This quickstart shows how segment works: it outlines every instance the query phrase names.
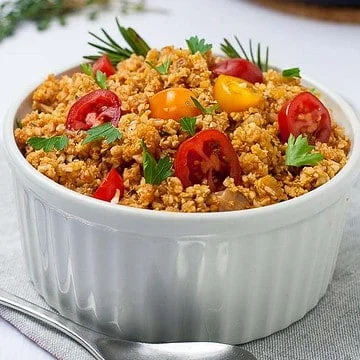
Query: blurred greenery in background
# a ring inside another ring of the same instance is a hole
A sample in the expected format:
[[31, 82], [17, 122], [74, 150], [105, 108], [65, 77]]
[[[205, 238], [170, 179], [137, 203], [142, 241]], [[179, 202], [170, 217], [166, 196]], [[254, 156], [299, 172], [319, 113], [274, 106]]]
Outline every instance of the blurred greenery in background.
[[109, 7], [111, 3], [116, 4], [119, 8], [119, 12], [125, 14], [127, 13], [147, 11], [146, 0], [119, 0], [115, 1], [105, 0], [17, 0], [13, 1], [6, 1], [0, 4], [0, 42], [5, 38], [13, 34], [20, 25], [26, 21], [34, 22], [39, 30], [43, 30], [47, 29], [52, 21], [56, 18], [63, 26], [65, 23], [65, 18], [67, 14], [77, 11], [84, 10], [91, 19], [95, 18], [99, 11], [104, 10]]

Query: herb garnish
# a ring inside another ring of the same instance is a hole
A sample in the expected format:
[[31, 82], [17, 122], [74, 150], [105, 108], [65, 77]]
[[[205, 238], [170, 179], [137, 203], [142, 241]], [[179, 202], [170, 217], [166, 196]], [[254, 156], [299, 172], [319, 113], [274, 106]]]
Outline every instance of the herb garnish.
[[173, 175], [172, 164], [171, 160], [168, 156], [160, 159], [157, 163], [155, 159], [148, 151], [145, 143], [142, 139], [141, 145], [143, 150], [143, 170], [144, 174], [145, 182], [149, 184], [158, 185], [164, 180], [169, 177]]
[[87, 63], [82, 63], [84, 64], [80, 64], [80, 69], [81, 67], [82, 72], [89, 76], [93, 77], [94, 75], [93, 69], [91, 64]]
[[192, 136], [195, 134], [196, 126], [196, 118], [194, 117], [184, 117], [180, 119], [180, 123], [183, 130], [187, 132]]
[[[15, 0], [11, 1], [3, 1], [0, 5], [0, 42], [5, 38], [13, 34], [18, 27], [26, 21], [30, 21], [36, 23], [38, 30], [43, 30], [47, 29], [53, 20], [58, 20], [61, 25], [65, 25], [65, 16], [70, 13], [81, 10], [85, 8], [89, 8], [89, 18], [94, 19], [99, 12], [109, 6], [110, 0], [72, 0], [68, 1], [62, 0]], [[140, 12], [144, 12], [150, 10], [146, 5], [146, 0], [119, 0], [115, 2], [119, 4], [121, 13]]]
[[324, 159], [323, 155], [319, 153], [310, 153], [314, 148], [314, 146], [308, 144], [307, 138], [300, 134], [296, 139], [291, 133], [288, 139], [288, 145], [286, 150], [285, 159], [285, 164], [288, 166], [294, 166], [298, 167], [306, 165], [316, 165], [320, 161]]
[[166, 60], [158, 66], [155, 66], [153, 63], [146, 61], [147, 64], [155, 70], [159, 72], [162, 75], [167, 75], [169, 70], [169, 68], [171, 64], [171, 59], [169, 58]]
[[294, 77], [301, 78], [300, 72], [300, 68], [296, 67], [295, 68], [291, 68], [283, 70], [282, 72], [282, 76], [285, 77]]
[[43, 149], [46, 153], [55, 149], [60, 151], [64, 149], [68, 144], [68, 140], [67, 136], [63, 135], [64, 136], [54, 136], [49, 138], [43, 137], [32, 137], [26, 142], [36, 150], [38, 150]]
[[105, 139], [108, 144], [112, 143], [113, 142], [118, 139], [122, 139], [122, 135], [120, 131], [116, 128], [109, 122], [106, 122], [106, 123], [93, 127], [86, 132], [86, 137], [83, 141], [82, 144], [86, 144], [97, 140], [104, 139]]
[[96, 60], [102, 56], [102, 55], [106, 54], [112, 63], [115, 64], [130, 57], [132, 54], [141, 55], [145, 57], [150, 49], [149, 45], [145, 42], [135, 30], [131, 28], [126, 28], [121, 26], [117, 18], [116, 19], [117, 27], [122, 37], [130, 47], [131, 49], [121, 47], [103, 28], [101, 30], [105, 38], [103, 38], [91, 32], [88, 33], [100, 42], [98, 44], [90, 42], [88, 44], [94, 47], [98, 50], [98, 55], [94, 55], [84, 56], [85, 59], [92, 60]]
[[205, 115], [210, 115], [214, 113], [214, 112], [220, 108], [219, 104], [215, 104], [210, 106], [211, 107], [205, 108], [196, 98], [192, 97], [191, 98], [195, 106]]
[[261, 48], [261, 44], [258, 42], [257, 49], [256, 59], [255, 60], [254, 52], [251, 38], [249, 41], [249, 46], [250, 56], [248, 55], [243, 46], [237, 37], [238, 36], [234, 36], [236, 42], [240, 48], [243, 56], [240, 55], [240, 54], [228, 40], [224, 37], [224, 42], [220, 46], [222, 51], [230, 58], [244, 58], [249, 61], [256, 65], [264, 72], [268, 71], [269, 49], [268, 45], [266, 48], [265, 60], [262, 59]]
[[146, 11], [146, 0], [139, 0], [134, 2], [127, 0], [120, 0], [120, 5], [121, 5], [120, 9], [123, 14], [127, 14], [133, 11], [134, 12], [141, 12]]
[[87, 75], [93, 78], [97, 84], [101, 89], [107, 89], [107, 75], [99, 70], [98, 69], [95, 75], [94, 74], [93, 68], [91, 64], [85, 64], [87, 63], [83, 64], [80, 64], [80, 67], [83, 72]]
[[212, 46], [211, 44], [207, 44], [205, 43], [205, 39], [199, 39], [198, 36], [193, 36], [186, 40], [186, 42], [188, 47], [191, 53], [194, 54], [197, 52], [199, 52], [202, 54], [204, 54], [210, 50], [211, 50]]
[[98, 84], [101, 89], [107, 89], [107, 78], [106, 74], [98, 70], [97, 71], [95, 76], [95, 80], [97, 84]]

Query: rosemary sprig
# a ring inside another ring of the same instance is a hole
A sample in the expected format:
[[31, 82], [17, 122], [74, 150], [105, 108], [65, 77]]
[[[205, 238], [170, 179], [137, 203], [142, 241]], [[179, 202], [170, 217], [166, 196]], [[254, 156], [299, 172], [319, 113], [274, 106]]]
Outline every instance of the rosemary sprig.
[[[57, 19], [61, 25], [65, 25], [65, 18], [67, 14], [87, 8], [89, 8], [89, 14], [90, 19], [95, 19], [100, 10], [107, 7], [111, 0], [25, 0], [14, 0], [10, 1], [5, 1], [0, 4], [0, 42], [5, 38], [13, 34], [20, 25], [26, 21], [30, 21], [36, 23], [38, 29], [43, 30], [47, 29], [53, 20]], [[119, 4], [121, 14], [127, 14], [133, 12], [143, 12], [151, 10], [146, 5], [146, 0], [119, 0], [114, 2]]]
[[51, 1], [31, 0], [18, 0], [16, 1], [9, 1], [3, 2], [0, 6], [0, 41], [9, 36], [12, 35], [22, 22], [27, 21], [31, 21], [35, 22], [39, 30], [44, 30], [49, 26], [52, 19], [65, 16], [63, 15], [71, 10], [67, 8], [60, 2], [57, 2], [56, 7]]
[[96, 60], [106, 53], [112, 63], [115, 64], [128, 58], [133, 54], [140, 55], [145, 57], [150, 49], [149, 45], [143, 39], [134, 29], [121, 26], [117, 18], [116, 19], [117, 27], [122, 37], [131, 48], [125, 48], [121, 46], [102, 28], [103, 38], [91, 32], [89, 32], [90, 35], [99, 41], [99, 43], [88, 42], [88, 44], [97, 49], [99, 54], [93, 55], [84, 56], [84, 58], [92, 61]]
[[146, 11], [146, 0], [139, 0], [134, 3], [131, 1], [127, 0], [123, 0], [119, 2], [121, 7], [120, 6], [121, 11], [123, 14], [127, 14], [133, 11], [137, 12], [141, 12]]
[[258, 43], [256, 49], [256, 55], [254, 55], [255, 52], [253, 48], [252, 39], [249, 40], [249, 50], [250, 56], [245, 50], [245, 49], [239, 40], [237, 36], [234, 36], [236, 42], [240, 49], [241, 55], [230, 42], [230, 41], [224, 38], [224, 42], [220, 45], [222, 51], [230, 58], [244, 58], [249, 61], [256, 65], [264, 72], [268, 71], [269, 49], [268, 45], [266, 48], [265, 58], [264, 60], [261, 51], [261, 45], [262, 44]]

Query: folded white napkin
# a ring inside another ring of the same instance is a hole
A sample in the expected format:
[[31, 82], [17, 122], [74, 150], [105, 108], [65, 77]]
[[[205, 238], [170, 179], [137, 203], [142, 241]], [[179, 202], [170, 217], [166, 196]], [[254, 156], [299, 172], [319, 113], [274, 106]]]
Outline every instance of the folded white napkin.
[[[261, 360], [360, 360], [360, 182], [352, 192], [350, 208], [348, 212], [346, 226], [337, 265], [331, 285], [319, 305], [302, 319], [288, 328], [264, 339], [249, 343], [243, 346], [250, 351]], [[48, 308], [44, 301], [35, 291], [29, 279], [22, 257], [19, 232], [9, 169], [5, 163], [4, 154], [0, 151], [0, 287], [12, 293], [22, 297], [42, 306]], [[0, 306], [0, 316], [10, 322], [24, 334], [58, 359], [81, 360], [94, 359], [91, 355], [79, 345], [57, 331], [41, 323], [10, 309]]]

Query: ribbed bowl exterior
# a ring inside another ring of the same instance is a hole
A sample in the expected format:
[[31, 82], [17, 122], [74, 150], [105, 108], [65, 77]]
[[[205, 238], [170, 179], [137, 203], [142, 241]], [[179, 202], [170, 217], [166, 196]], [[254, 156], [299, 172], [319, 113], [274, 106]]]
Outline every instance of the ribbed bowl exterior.
[[339, 97], [317, 83], [303, 77], [304, 83], [319, 90], [323, 100], [332, 110], [333, 117], [343, 126], [352, 144], [347, 164], [333, 179], [309, 193], [282, 203], [255, 209], [219, 213], [195, 214], [160, 212], [116, 205], [83, 196], [48, 179], [33, 168], [20, 153], [13, 136], [16, 119], [21, 118], [31, 109], [31, 91], [22, 97], [9, 111], [0, 136], [0, 142], [13, 173], [18, 209], [23, 235], [23, 249], [30, 275], [37, 290], [51, 306], [70, 319], [100, 331], [127, 339], [151, 342], [180, 341], [213, 341], [237, 344], [263, 337], [286, 327], [303, 316], [314, 307], [325, 292], [332, 275], [342, 234], [348, 193], [359, 174], [360, 162], [360, 123], [352, 108]]
[[305, 315], [307, 311], [314, 307], [325, 292], [333, 272], [343, 228], [345, 209], [347, 202], [345, 196], [331, 206], [297, 223], [275, 229], [270, 233], [261, 231], [261, 223], [257, 233], [243, 235], [239, 232], [227, 237], [219, 235], [172, 237], [163, 237], [159, 228], [159, 236], [140, 236], [135, 232], [131, 233], [89, 222], [54, 208], [30, 189], [17, 176], [16, 187], [20, 217], [23, 231], [23, 247], [31, 277], [38, 291], [51, 306], [67, 317], [100, 331], [127, 339], [151, 342], [168, 341], [215, 341], [236, 344], [263, 337], [288, 326]]

